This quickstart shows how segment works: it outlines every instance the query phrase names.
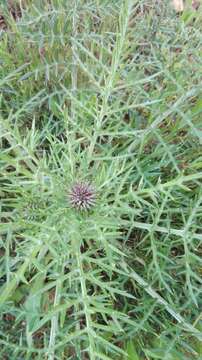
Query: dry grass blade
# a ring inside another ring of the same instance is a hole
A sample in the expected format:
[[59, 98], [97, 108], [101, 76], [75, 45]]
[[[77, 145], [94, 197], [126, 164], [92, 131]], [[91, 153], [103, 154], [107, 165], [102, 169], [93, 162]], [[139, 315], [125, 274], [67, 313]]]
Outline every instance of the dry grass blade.
[[182, 12], [184, 9], [184, 4], [183, 0], [172, 0], [173, 2], [174, 10], [175, 8], [176, 12]]

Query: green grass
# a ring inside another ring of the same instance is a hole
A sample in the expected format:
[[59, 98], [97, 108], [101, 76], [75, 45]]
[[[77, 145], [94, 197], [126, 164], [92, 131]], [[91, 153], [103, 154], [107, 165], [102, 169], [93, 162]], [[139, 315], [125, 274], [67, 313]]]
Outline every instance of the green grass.
[[[73, 0], [36, 0], [32, 2], [27, 0], [18, 21], [14, 21], [2, 3], [2, 11], [7, 22], [7, 31], [0, 34], [0, 200], [1, 219], [0, 232], [0, 315], [0, 359], [19, 360], [38, 359], [127, 360], [202, 360], [202, 262], [201, 258], [202, 246], [202, 93], [201, 8], [196, 12], [189, 7], [182, 15], [176, 15], [166, 2], [121, 0]], [[71, 208], [68, 195], [72, 185], [78, 181], [88, 181], [96, 187], [97, 195], [96, 205], [88, 212], [80, 212]]]

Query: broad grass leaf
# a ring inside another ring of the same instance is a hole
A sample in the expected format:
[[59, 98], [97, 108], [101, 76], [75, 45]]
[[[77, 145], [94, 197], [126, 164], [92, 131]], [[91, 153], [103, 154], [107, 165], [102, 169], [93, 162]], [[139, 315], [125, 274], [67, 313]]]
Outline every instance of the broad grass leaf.
[[141, 360], [141, 359], [137, 353], [136, 348], [135, 350], [135, 346], [133, 342], [134, 341], [129, 341], [126, 346], [126, 352], [128, 356], [124, 359], [127, 360], [125, 359], [130, 360]]

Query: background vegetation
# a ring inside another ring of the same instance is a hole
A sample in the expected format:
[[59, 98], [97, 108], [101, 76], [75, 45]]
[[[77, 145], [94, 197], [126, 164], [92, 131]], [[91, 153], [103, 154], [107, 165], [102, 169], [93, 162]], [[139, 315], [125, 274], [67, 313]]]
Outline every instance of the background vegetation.
[[[65, 359], [175, 360], [202, 359], [202, 290], [201, 286], [202, 218], [202, 113], [201, 8], [194, 10], [188, 5], [183, 14], [176, 15], [168, 3], [163, 1], [107, 0], [29, 0], [13, 3], [1, 2], [0, 65], [0, 182], [1, 186], [0, 265], [1, 282], [0, 301], [1, 317], [0, 344], [0, 360]], [[68, 197], [72, 185], [78, 181], [88, 181], [97, 188], [97, 205], [88, 212], [80, 212], [71, 208]]]

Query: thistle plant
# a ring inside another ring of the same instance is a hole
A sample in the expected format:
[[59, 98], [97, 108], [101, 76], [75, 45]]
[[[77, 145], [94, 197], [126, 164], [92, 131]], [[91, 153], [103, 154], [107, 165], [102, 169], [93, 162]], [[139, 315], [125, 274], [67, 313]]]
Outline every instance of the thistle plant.
[[[20, 17], [17, 21], [6, 12], [6, 0], [0, 12], [7, 24], [5, 31], [0, 32], [0, 196], [0, 359], [95, 360], [157, 359], [166, 360], [201, 360], [201, 317], [202, 297], [201, 280], [202, 216], [201, 77], [201, 11], [189, 12], [188, 16], [176, 16], [168, 2], [147, 0], [50, 0], [16, 1], [20, 7]], [[93, 179], [93, 184], [82, 179]]]

